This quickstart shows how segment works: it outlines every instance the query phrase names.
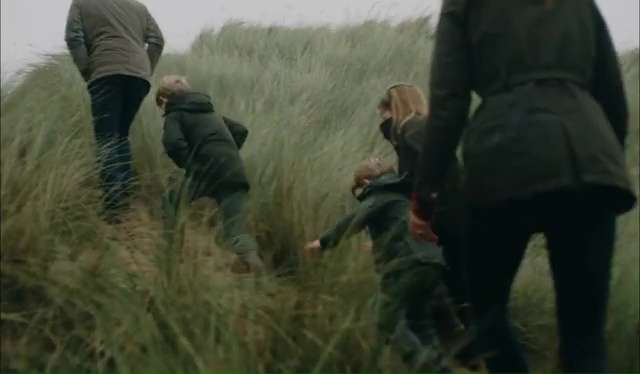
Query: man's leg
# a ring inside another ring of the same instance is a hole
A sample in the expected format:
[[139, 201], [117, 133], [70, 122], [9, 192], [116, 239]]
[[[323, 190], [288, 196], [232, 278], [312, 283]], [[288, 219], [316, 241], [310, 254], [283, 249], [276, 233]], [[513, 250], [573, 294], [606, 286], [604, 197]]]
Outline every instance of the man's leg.
[[128, 137], [129, 135], [130, 128], [145, 98], [148, 94], [150, 89], [150, 85], [148, 81], [140, 78], [126, 76], [122, 76], [124, 91], [121, 116], [120, 117], [120, 129], [119, 127], [120, 136], [124, 137]]
[[116, 214], [119, 210], [126, 208], [126, 201], [122, 200], [118, 186], [122, 178], [118, 169], [119, 157], [118, 153], [119, 143], [119, 120], [122, 108], [122, 88], [117, 76], [108, 76], [94, 82], [88, 87], [91, 101], [91, 108], [94, 124], [94, 132], [98, 149], [98, 159], [100, 171], [100, 180], [104, 203], [103, 210], [109, 220], [117, 219]]
[[564, 371], [568, 373], [611, 373], [608, 363], [605, 340], [605, 329], [609, 295], [609, 285], [611, 274], [611, 264], [614, 251], [616, 216], [594, 205], [595, 197], [564, 207], [560, 203], [555, 206], [562, 210], [552, 213], [550, 219], [554, 221], [546, 230], [551, 268], [553, 273], [556, 295], [556, 308], [560, 339], [560, 360]]
[[246, 222], [246, 210], [245, 210], [247, 195], [247, 191], [240, 191], [223, 195], [216, 199], [222, 214], [223, 228], [224, 237], [226, 241], [230, 242], [237, 256], [245, 262], [250, 267], [252, 271], [259, 272], [264, 271], [264, 266], [259, 256], [259, 246], [255, 238], [249, 233]]
[[143, 101], [150, 89], [150, 85], [146, 80], [134, 77], [124, 76], [119, 76], [122, 82], [123, 92], [121, 105], [122, 109], [120, 114], [118, 132], [119, 141], [117, 150], [119, 175], [121, 176], [121, 195], [128, 200], [132, 192], [133, 175], [131, 147], [129, 137], [130, 129]]
[[469, 294], [471, 299], [475, 323], [478, 329], [478, 344], [483, 352], [492, 355], [486, 359], [487, 369], [493, 373], [528, 373], [529, 369], [519, 343], [512, 330], [508, 312], [508, 305], [512, 284], [528, 244], [531, 234], [531, 230], [527, 220], [527, 214], [521, 212], [517, 207], [513, 208], [506, 204], [500, 208], [471, 211], [469, 230], [469, 244], [467, 277]]

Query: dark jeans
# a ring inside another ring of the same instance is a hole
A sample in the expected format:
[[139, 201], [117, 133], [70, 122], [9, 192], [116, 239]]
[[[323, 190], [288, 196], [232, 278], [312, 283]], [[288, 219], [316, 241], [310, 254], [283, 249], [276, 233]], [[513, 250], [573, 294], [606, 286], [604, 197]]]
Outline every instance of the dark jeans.
[[427, 370], [443, 370], [446, 366], [444, 349], [434, 327], [431, 312], [431, 302], [435, 293], [442, 284], [442, 266], [412, 261], [405, 264], [383, 271], [381, 279], [381, 297], [378, 314], [378, 329], [385, 341], [391, 344], [392, 348], [402, 356], [404, 362], [413, 369], [424, 369], [426, 364]]
[[444, 256], [447, 263], [447, 269], [444, 275], [444, 281], [448, 289], [454, 305], [462, 305], [468, 303], [468, 297], [466, 287], [466, 282], [464, 278], [465, 272], [465, 267], [464, 263], [466, 254], [465, 229], [463, 225], [456, 225], [452, 227], [443, 226], [439, 227], [434, 224], [434, 231], [439, 237], [439, 243], [442, 247]]
[[131, 152], [129, 138], [130, 127], [145, 97], [150, 89], [150, 84], [144, 79], [121, 75], [113, 75], [98, 79], [88, 86], [90, 96], [96, 142], [99, 148], [98, 158], [100, 165], [100, 180], [104, 201], [104, 212], [109, 215], [128, 207], [132, 181]]
[[513, 201], [497, 206], [472, 211], [469, 234], [468, 275], [469, 292], [478, 325], [478, 342], [486, 352], [496, 353], [485, 361], [489, 371], [495, 373], [527, 373], [529, 369], [518, 342], [511, 329], [507, 310], [512, 284], [532, 234], [540, 232], [546, 236], [550, 264], [554, 280], [556, 307], [560, 341], [560, 361], [566, 373], [605, 373], [610, 371], [606, 355], [605, 336], [605, 327], [612, 259], [614, 249], [616, 216], [603, 205], [603, 199], [593, 191], [550, 193], [525, 200]]
[[[248, 196], [248, 191], [241, 190], [232, 193], [218, 194], [210, 196], [218, 203], [219, 208], [218, 213], [223, 224], [223, 234], [225, 241], [230, 243], [235, 253], [240, 256], [245, 256], [251, 253], [257, 253], [259, 248], [257, 241], [248, 231], [246, 219], [246, 211], [245, 207]], [[168, 205], [164, 209], [171, 209], [171, 212], [165, 212], [175, 215], [179, 210], [181, 205], [181, 198], [186, 199], [189, 203], [199, 197], [199, 194], [195, 196], [189, 195], [189, 190], [185, 190], [186, 196], [182, 196], [182, 191], [189, 186], [185, 182], [179, 187], [170, 189], [165, 196], [165, 200]]]
[[[448, 217], [441, 219], [436, 216], [433, 223], [433, 229], [439, 238], [439, 243], [442, 247], [447, 266], [443, 279], [446, 286], [438, 294], [433, 310], [435, 319], [441, 335], [450, 335], [456, 332], [461, 323], [466, 327], [470, 327], [469, 301], [465, 278], [466, 272], [465, 265], [467, 248], [466, 235], [466, 228], [461, 217], [455, 220]], [[452, 307], [456, 310], [455, 314], [450, 313]]]

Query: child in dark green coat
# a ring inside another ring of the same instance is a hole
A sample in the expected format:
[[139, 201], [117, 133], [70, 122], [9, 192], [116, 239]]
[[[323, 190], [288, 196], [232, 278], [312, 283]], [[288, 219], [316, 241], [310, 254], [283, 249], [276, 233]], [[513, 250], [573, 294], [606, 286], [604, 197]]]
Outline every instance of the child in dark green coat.
[[381, 273], [381, 290], [382, 298], [379, 308], [378, 328], [385, 342], [390, 344], [401, 355], [403, 360], [410, 368], [418, 371], [433, 370], [444, 373], [451, 372], [446, 361], [443, 347], [432, 325], [429, 302], [438, 288], [442, 287], [444, 264], [442, 251], [436, 244], [415, 241], [408, 234], [408, 215], [410, 203], [406, 197], [405, 189], [411, 187], [393, 173], [391, 168], [385, 168], [378, 159], [360, 162], [355, 173], [353, 186], [354, 196], [361, 202], [356, 210], [343, 218], [334, 227], [306, 246], [306, 251], [324, 250], [337, 246], [340, 241], [367, 228], [371, 237], [377, 270]]
[[[231, 242], [240, 262], [247, 266], [253, 271], [263, 271], [263, 265], [258, 253], [258, 244], [248, 231], [246, 225], [245, 205], [250, 187], [239, 151], [248, 134], [248, 130], [243, 126], [216, 113], [210, 98], [204, 94], [191, 91], [185, 78], [178, 76], [165, 76], [156, 94], [156, 102], [163, 112], [164, 120], [163, 144], [167, 154], [177, 166], [185, 170], [188, 200], [193, 201], [202, 197], [210, 197], [217, 201], [222, 214], [225, 239]], [[177, 210], [181, 192], [173, 190], [168, 194], [173, 208]]]

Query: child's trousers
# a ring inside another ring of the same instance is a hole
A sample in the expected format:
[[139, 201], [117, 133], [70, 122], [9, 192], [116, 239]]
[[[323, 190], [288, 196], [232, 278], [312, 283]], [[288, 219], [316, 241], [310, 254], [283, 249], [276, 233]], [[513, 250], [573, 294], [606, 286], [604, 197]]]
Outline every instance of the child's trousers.
[[413, 370], [428, 370], [440, 372], [448, 372], [445, 351], [433, 325], [433, 321], [430, 304], [438, 288], [442, 286], [444, 268], [440, 265], [415, 261], [410, 261], [404, 264], [385, 269], [381, 279], [381, 291], [382, 297], [379, 305], [378, 318], [378, 328], [385, 342], [390, 344], [395, 351], [402, 356], [403, 361]]
[[[224, 238], [231, 246], [236, 254], [245, 261], [248, 266], [253, 270], [263, 271], [263, 265], [258, 254], [259, 246], [255, 238], [249, 233], [246, 222], [246, 213], [245, 209], [247, 197], [247, 191], [239, 191], [231, 193], [211, 196], [218, 204], [219, 208], [218, 213], [223, 224], [223, 232]], [[165, 195], [165, 210], [170, 210], [164, 215], [176, 217], [181, 205], [182, 185], [181, 187], [169, 189]], [[193, 201], [199, 197], [191, 195], [184, 198], [189, 201]]]

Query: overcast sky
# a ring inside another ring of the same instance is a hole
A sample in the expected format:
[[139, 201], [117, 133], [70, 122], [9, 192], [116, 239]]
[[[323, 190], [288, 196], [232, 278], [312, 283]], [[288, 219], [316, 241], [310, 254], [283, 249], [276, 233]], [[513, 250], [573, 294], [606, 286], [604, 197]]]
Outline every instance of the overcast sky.
[[[142, 0], [154, 15], [164, 32], [169, 50], [179, 50], [187, 47], [202, 28], [206, 26], [220, 27], [228, 19], [241, 19], [250, 22], [286, 24], [285, 25], [354, 22], [369, 18], [389, 18], [397, 20], [439, 11], [441, 0], [182, 0], [178, 1], [162, 0]], [[13, 73], [27, 63], [35, 61], [40, 54], [64, 50], [63, 33], [70, 0], [1, 0], [1, 30], [1, 65], [3, 78]], [[639, 41], [639, 0], [597, 0], [611, 30], [616, 45], [620, 48], [638, 47]]]

